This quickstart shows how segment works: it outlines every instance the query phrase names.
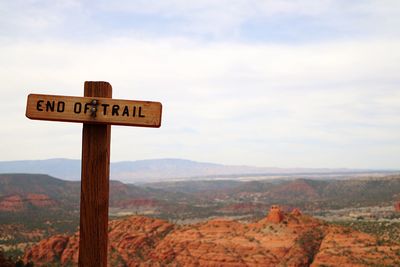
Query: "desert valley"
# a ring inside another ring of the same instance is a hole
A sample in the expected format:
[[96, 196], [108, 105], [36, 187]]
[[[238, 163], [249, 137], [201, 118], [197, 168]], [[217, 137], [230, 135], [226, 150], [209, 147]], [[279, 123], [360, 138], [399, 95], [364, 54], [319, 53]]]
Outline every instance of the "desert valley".
[[[399, 266], [400, 259], [400, 175], [395, 173], [364, 171], [360, 173], [337, 172], [321, 173], [252, 174], [240, 173], [236, 168], [237, 174], [195, 175], [185, 178], [174, 179], [154, 176], [147, 184], [140, 179], [135, 183], [125, 183], [114, 180], [110, 181], [109, 266], [343, 266]], [[76, 266], [78, 253], [80, 181], [59, 179], [45, 174], [0, 173], [0, 244], [4, 258], [35, 266]], [[166, 164], [163, 168], [182, 169]], [[192, 162], [194, 169], [202, 169]], [[159, 173], [167, 173], [159, 166]], [[189, 166], [184, 172], [191, 172]], [[222, 169], [220, 165], [213, 168]]]

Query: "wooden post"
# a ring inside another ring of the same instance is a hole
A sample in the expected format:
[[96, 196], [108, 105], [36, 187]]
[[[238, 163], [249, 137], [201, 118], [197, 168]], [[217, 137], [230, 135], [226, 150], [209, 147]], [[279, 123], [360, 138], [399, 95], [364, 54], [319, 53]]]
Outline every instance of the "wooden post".
[[[109, 174], [111, 126], [107, 124], [93, 124], [83, 123], [82, 151], [81, 190], [80, 215], [79, 267], [107, 267], [108, 222], [109, 192]], [[99, 97], [112, 98], [112, 88], [110, 84], [106, 82], [85, 82], [84, 89], [84, 97]]]
[[27, 99], [26, 116], [31, 119], [40, 120], [72, 122], [83, 122], [82, 154], [81, 187], [80, 218], [79, 267], [107, 267], [107, 261], [109, 186], [110, 140], [111, 130], [111, 125], [121, 125], [147, 127], [161, 127], [162, 104], [158, 102], [145, 101], [112, 99], [112, 86], [106, 82], [85, 82], [84, 89], [84, 97], [51, 95], [35, 94], [29, 94]]

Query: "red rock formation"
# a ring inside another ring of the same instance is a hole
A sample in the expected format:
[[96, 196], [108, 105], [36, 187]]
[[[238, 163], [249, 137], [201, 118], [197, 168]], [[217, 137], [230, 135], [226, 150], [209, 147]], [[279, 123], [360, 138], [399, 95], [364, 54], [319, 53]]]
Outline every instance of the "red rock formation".
[[400, 256], [399, 258], [400, 245], [398, 244], [386, 241], [384, 242], [380, 241], [378, 242], [377, 237], [374, 237], [365, 233], [358, 232], [345, 228], [335, 226], [331, 226], [325, 230], [325, 237], [322, 241], [319, 249], [310, 267], [327, 266], [400, 266]]
[[0, 211], [9, 211], [16, 212], [21, 211], [26, 209], [26, 204], [32, 204], [33, 206], [40, 207], [48, 207], [53, 206], [57, 203], [54, 200], [50, 199], [50, 197], [44, 194], [28, 194], [25, 196], [15, 195], [7, 196], [9, 197], [4, 197], [0, 202]]
[[24, 209], [24, 205], [23, 200], [20, 195], [13, 195], [3, 198], [0, 202], [0, 211], [11, 211], [15, 212], [16, 211], [20, 211]]
[[267, 219], [268, 222], [276, 223], [280, 223], [284, 218], [283, 212], [281, 211], [280, 207], [276, 205], [272, 205], [268, 214]]
[[69, 241], [69, 237], [61, 235], [57, 235], [41, 241], [35, 246], [25, 254], [24, 258], [28, 261], [34, 261], [35, 265], [39, 266], [47, 264], [50, 262], [53, 262], [59, 259]]
[[400, 212], [400, 201], [399, 201], [395, 203], [394, 206], [395, 211]]
[[[150, 252], [155, 244], [170, 231], [175, 227], [173, 225], [165, 221], [138, 216], [134, 216], [124, 220], [111, 221], [109, 225], [109, 266], [120, 266], [121, 262], [133, 267], [135, 262], [141, 262]], [[69, 263], [77, 263], [78, 259], [79, 234], [77, 233], [66, 240], [59, 236], [41, 241], [24, 254], [24, 261], [27, 262], [31, 261], [35, 263], [35, 266], [41, 266], [51, 262], [56, 262], [65, 265]], [[52, 247], [58, 247], [57, 241], [63, 240], [63, 250], [52, 249]], [[49, 253], [45, 254], [48, 249]]]
[[[216, 219], [206, 222], [184, 226], [176, 226], [165, 221], [145, 217], [135, 216], [122, 220], [111, 221], [109, 228], [109, 266], [219, 266], [223, 267], [242, 266], [310, 266], [364, 266], [357, 264], [356, 260], [361, 260], [364, 254], [369, 264], [375, 265], [383, 263], [389, 266], [396, 266], [398, 258], [396, 254], [400, 249], [400, 244], [379, 244], [376, 239], [368, 235], [355, 232], [351, 230], [338, 227], [330, 227], [316, 219], [306, 216], [294, 216], [290, 214], [283, 219], [288, 223], [273, 224], [266, 218], [254, 223], [244, 223], [223, 219]], [[78, 258], [78, 250], [79, 238], [77, 234], [69, 237], [57, 236], [42, 241], [25, 252], [24, 261], [32, 260], [36, 266], [43, 266], [52, 264], [64, 266], [71, 263], [76, 265]], [[371, 257], [367, 255], [372, 248], [376, 250]], [[346, 257], [350, 254], [357, 256], [353, 259]]]

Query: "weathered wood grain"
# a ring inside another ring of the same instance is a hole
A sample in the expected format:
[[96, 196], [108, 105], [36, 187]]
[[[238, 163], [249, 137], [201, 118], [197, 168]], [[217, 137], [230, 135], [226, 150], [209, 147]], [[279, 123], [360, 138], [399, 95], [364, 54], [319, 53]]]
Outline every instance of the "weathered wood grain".
[[[162, 106], [160, 102], [127, 100], [111, 99], [98, 96], [90, 96], [82, 97], [35, 94], [29, 94], [27, 102], [26, 116], [31, 119], [57, 121], [90, 123], [97, 124], [106, 124], [131, 126], [152, 127], [160, 127], [161, 123]], [[93, 116], [91, 110], [92, 107], [91, 102], [96, 99], [96, 116]]]
[[[108, 221], [109, 193], [109, 174], [111, 126], [104, 124], [83, 124], [82, 153], [81, 195], [80, 210], [80, 230], [79, 253], [79, 267], [107, 267]], [[84, 95], [88, 97], [99, 97], [112, 98], [112, 88], [110, 84], [106, 82], [85, 82], [84, 89]]]

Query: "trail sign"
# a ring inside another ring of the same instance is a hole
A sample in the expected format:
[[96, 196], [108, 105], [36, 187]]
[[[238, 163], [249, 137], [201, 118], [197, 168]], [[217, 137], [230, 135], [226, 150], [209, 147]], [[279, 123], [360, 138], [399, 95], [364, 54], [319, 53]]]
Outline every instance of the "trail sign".
[[148, 127], [160, 127], [161, 121], [161, 115], [162, 105], [158, 102], [143, 101], [121, 100], [98, 97], [78, 97], [51, 95], [31, 94], [28, 96], [26, 116], [31, 119], [59, 121], [93, 123], [103, 123], [117, 125], [139, 126]]
[[151, 127], [160, 127], [161, 121], [162, 105], [158, 102], [123, 100], [112, 99], [112, 86], [106, 82], [85, 82], [84, 89], [84, 97], [59, 96], [51, 95], [30, 94], [27, 101], [26, 116], [31, 119], [72, 122], [83, 122], [82, 148], [81, 192], [80, 215], [79, 265], [79, 267], [107, 267], [108, 220], [109, 194], [109, 175], [111, 124], [120, 125]]

